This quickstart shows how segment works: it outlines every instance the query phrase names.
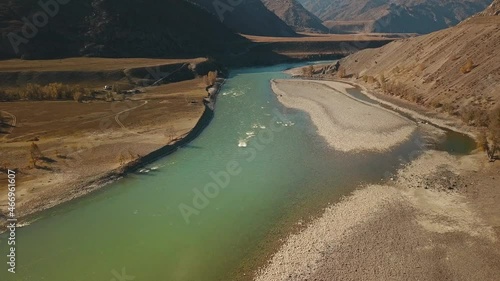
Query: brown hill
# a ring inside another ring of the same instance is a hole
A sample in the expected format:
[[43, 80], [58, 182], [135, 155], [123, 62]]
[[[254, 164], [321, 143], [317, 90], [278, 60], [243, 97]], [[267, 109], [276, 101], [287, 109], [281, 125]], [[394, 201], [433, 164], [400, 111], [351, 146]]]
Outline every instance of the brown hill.
[[396, 96], [429, 107], [461, 117], [466, 122], [472, 125], [487, 125], [489, 121], [487, 112], [500, 109], [500, 15], [498, 7], [500, 0], [496, 0], [494, 4], [484, 12], [473, 17], [455, 27], [418, 37], [396, 41], [381, 48], [361, 51], [343, 59], [340, 63], [347, 73], [364, 80], [373, 87], [387, 94]]
[[342, 0], [300, 0], [305, 7], [323, 20], [325, 25], [331, 29], [331, 31], [341, 33], [348, 32], [375, 32], [398, 33], [416, 33], [425, 34], [452, 26], [472, 15], [484, 10], [491, 0], [399, 0], [392, 1], [386, 0], [360, 0], [356, 1]]
[[[227, 1], [201, 0], [187, 0], [204, 8], [218, 20], [222, 22], [236, 32], [250, 35], [283, 37], [296, 36], [294, 30], [275, 14], [267, 9], [261, 0]], [[230, 4], [234, 2], [234, 5]]]
[[287, 24], [292, 27], [295, 31], [300, 32], [327, 33], [330, 31], [322, 23], [322, 21], [313, 14], [304, 8], [298, 1], [294, 0], [261, 0], [267, 8], [274, 13]]
[[[195, 55], [204, 56], [215, 52], [220, 53], [231, 49], [231, 43], [245, 39], [235, 34], [201, 8], [185, 1], [173, 0], [158, 1], [154, 0], [89, 0], [71, 1], [48, 9], [57, 12], [48, 12], [35, 0], [14, 0], [0, 3], [0, 58], [18, 57], [31, 58], [50, 58], [74, 56], [137, 57], [165, 57]], [[44, 17], [36, 16], [41, 14], [46, 16], [46, 22], [41, 21]], [[44, 3], [49, 1], [39, 1]]]

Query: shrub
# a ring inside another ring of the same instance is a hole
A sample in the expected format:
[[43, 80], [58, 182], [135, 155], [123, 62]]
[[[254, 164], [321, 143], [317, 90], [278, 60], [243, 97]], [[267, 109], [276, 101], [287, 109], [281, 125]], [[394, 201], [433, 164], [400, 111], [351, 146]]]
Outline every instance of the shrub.
[[489, 148], [488, 146], [488, 142], [486, 132], [483, 130], [481, 130], [477, 136], [476, 140], [477, 146], [477, 147], [483, 151], [487, 152]]
[[466, 64], [461, 67], [460, 70], [463, 74], [466, 74], [471, 72], [475, 67], [473, 60], [469, 58], [466, 63]]
[[215, 84], [217, 78], [218, 72], [216, 71], [209, 71], [206, 76], [203, 77], [204, 81], [207, 86], [211, 86]]
[[8, 101], [12, 100], [12, 99], [11, 95], [4, 90], [0, 90], [0, 101]]
[[500, 107], [498, 107], [490, 112], [489, 117], [489, 128], [495, 131], [500, 131]]
[[[51, 83], [45, 86], [37, 84], [28, 83], [25, 87], [20, 89], [21, 90], [7, 92], [7, 91], [0, 90], [0, 100], [6, 101], [19, 100], [70, 100], [72, 99], [80, 101], [86, 97], [90, 97], [91, 95], [89, 90], [79, 86], [64, 85], [60, 83]], [[79, 99], [75, 99], [74, 95], [77, 95]]]
[[339, 78], [343, 78], [347, 77], [345, 68], [341, 67], [340, 67], [338, 72], [338, 76]]
[[79, 92], [77, 92], [73, 94], [73, 99], [77, 102], [82, 102], [84, 96], [83, 93]]
[[0, 112], [0, 129], [2, 126], [3, 125], [7, 123], [7, 118], [1, 110]]
[[302, 69], [302, 75], [306, 77], [312, 77], [314, 73], [314, 67], [311, 65], [308, 66], [303, 68]]
[[38, 168], [37, 162], [38, 163], [43, 157], [43, 155], [37, 144], [33, 142], [30, 147], [29, 154], [30, 152], [30, 166], [31, 164], [34, 168]]
[[21, 91], [20, 95], [22, 99], [33, 100], [39, 100], [43, 99], [44, 95], [42, 91], [42, 87], [40, 85], [36, 84], [28, 83], [24, 89], [22, 90]]

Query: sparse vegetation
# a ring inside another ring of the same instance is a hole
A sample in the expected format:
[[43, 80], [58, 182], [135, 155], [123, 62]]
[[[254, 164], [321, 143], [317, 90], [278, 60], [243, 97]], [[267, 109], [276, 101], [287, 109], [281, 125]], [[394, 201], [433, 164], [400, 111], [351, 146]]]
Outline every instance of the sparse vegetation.
[[302, 73], [304, 77], [312, 77], [314, 73], [314, 67], [311, 65], [308, 66], [303, 68], [302, 69]]
[[485, 152], [486, 152], [489, 161], [493, 162], [496, 158], [496, 154], [500, 149], [500, 135], [498, 131], [499, 130], [493, 131], [490, 128], [487, 132], [487, 130], [481, 130], [478, 136], [477, 137], [477, 142], [478, 148]]
[[7, 124], [7, 118], [1, 110], [0, 112], [0, 128], [4, 127], [2, 126], [6, 124]]
[[466, 64], [461, 67], [460, 70], [463, 74], [466, 74], [471, 72], [475, 67], [473, 60], [470, 58], [469, 58], [466, 63]]
[[380, 73], [379, 79], [379, 83], [382, 90], [382, 91], [386, 92], [387, 91], [387, 87], [386, 78], [383, 72], [381, 75]]
[[468, 106], [459, 111], [459, 115], [462, 120], [462, 121], [468, 125], [480, 127], [488, 127], [490, 123], [490, 116], [487, 114], [485, 114], [484, 110], [481, 109], [477, 107], [472, 106]]
[[30, 167], [39, 168], [38, 164], [43, 158], [44, 157], [42, 153], [37, 144], [33, 142], [30, 147], [29, 154], [30, 152]]
[[338, 76], [339, 78], [343, 78], [347, 77], [346, 71], [344, 67], [340, 67], [338, 71]]
[[217, 79], [218, 73], [217, 71], [209, 71], [203, 78], [204, 81], [207, 86], [213, 86], [215, 83]]
[[43, 86], [38, 84], [28, 83], [25, 87], [17, 90], [11, 90], [7, 91], [3, 90], [0, 90], [0, 101], [29, 100], [70, 100], [81, 101], [85, 98], [91, 97], [91, 93], [89, 89], [86, 89], [77, 85], [65, 85], [61, 83], [51, 83], [47, 85]]
[[482, 151], [486, 152], [487, 156], [490, 161], [495, 161], [497, 158], [497, 153], [500, 152], [500, 107], [498, 107], [489, 114], [482, 114], [488, 116], [488, 124], [486, 128], [480, 131], [476, 141], [477, 141], [478, 146]]
[[0, 164], [0, 172], [7, 173], [10, 166], [11, 165], [7, 162], [3, 162], [1, 163]]
[[363, 75], [362, 78], [365, 83], [369, 83], [371, 84], [375, 82], [376, 80], [376, 78], [372, 76], [367, 75]]
[[135, 161], [141, 158], [141, 155], [133, 153], [131, 150], [128, 150], [127, 153], [121, 152], [119, 156], [119, 165], [121, 166], [125, 166], [127, 163]]

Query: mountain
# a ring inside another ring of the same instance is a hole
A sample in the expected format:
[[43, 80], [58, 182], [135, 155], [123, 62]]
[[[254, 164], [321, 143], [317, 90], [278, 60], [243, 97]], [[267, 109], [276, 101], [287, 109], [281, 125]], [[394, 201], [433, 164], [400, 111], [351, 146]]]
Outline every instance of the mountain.
[[[229, 51], [233, 42], [245, 42], [242, 37], [234, 33], [201, 8], [185, 1], [173, 0], [90, 0], [70, 1], [65, 4], [57, 4], [62, 1], [12, 0], [0, 4], [0, 57], [5, 58], [13, 57], [36, 58], [56, 58], [72, 56], [139, 57], [166, 57], [196, 55], [204, 55]], [[39, 3], [57, 3], [53, 6], [43, 6]]]
[[202, 0], [187, 0], [196, 4], [205, 9], [210, 13], [218, 20], [222, 22], [236, 32], [251, 35], [265, 36], [282, 37], [287, 37], [296, 36], [295, 31], [276, 15], [272, 12], [268, 10], [261, 0], [226, 1]]
[[355, 1], [345, 0], [299, 0], [307, 9], [319, 17], [330, 30], [337, 33], [366, 32], [401, 33], [415, 33], [424, 34], [443, 29], [457, 24], [468, 17], [477, 13], [485, 9], [493, 0], [371, 0], [359, 0]]
[[347, 74], [362, 78], [374, 87], [387, 94], [415, 102], [419, 104], [461, 117], [466, 122], [473, 125], [488, 125], [488, 116], [487, 112], [495, 110], [500, 114], [500, 0], [496, 0], [490, 7], [483, 12], [470, 18], [454, 27], [426, 35], [392, 42], [381, 48], [360, 51], [341, 60], [340, 65], [345, 69]]
[[327, 33], [330, 31], [322, 23], [322, 21], [313, 14], [307, 10], [296, 0], [261, 0], [267, 8], [274, 13], [288, 25], [292, 27], [295, 31], [300, 32]]

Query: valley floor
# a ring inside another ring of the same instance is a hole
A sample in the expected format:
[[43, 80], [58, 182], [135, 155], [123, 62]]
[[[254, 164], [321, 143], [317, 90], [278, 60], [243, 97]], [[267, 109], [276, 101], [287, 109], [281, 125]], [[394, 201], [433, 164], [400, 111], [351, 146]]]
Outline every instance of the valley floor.
[[[0, 111], [9, 116], [12, 128], [0, 135], [0, 149], [2, 169], [17, 169], [17, 207], [16, 214], [19, 218], [46, 209], [88, 193], [121, 176], [126, 166], [136, 162], [140, 162], [143, 157], [168, 145], [173, 145], [188, 134], [196, 125], [206, 110], [202, 100], [207, 96], [203, 79], [199, 78], [155, 87], [145, 88], [143, 93], [137, 94], [127, 100], [110, 102], [98, 101], [79, 103], [72, 101], [24, 101], [0, 103]], [[32, 143], [36, 143], [44, 158], [35, 169], [30, 161], [30, 148]], [[7, 213], [8, 202], [5, 184], [0, 190], [4, 195], [0, 196], [0, 215]], [[3, 172], [0, 176], [0, 182], [7, 182], [7, 175]]]

